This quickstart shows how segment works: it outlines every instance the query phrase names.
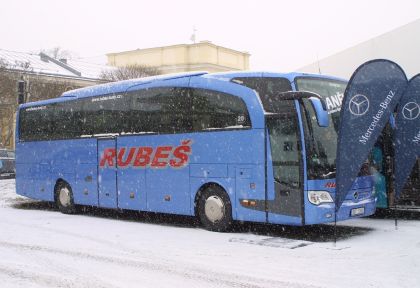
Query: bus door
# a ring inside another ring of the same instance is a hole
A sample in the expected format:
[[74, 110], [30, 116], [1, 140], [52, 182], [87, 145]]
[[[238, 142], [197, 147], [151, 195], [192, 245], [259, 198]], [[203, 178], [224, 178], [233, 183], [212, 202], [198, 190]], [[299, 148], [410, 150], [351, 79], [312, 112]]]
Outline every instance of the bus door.
[[118, 199], [117, 194], [117, 163], [116, 140], [115, 136], [110, 138], [98, 138], [98, 185], [99, 203], [99, 207], [112, 208], [117, 208]]
[[302, 223], [303, 203], [303, 186], [302, 165], [300, 138], [298, 119], [296, 111], [292, 101], [288, 112], [267, 118], [268, 137], [267, 141], [268, 151], [267, 159], [269, 168], [267, 178], [271, 183], [267, 184], [272, 187], [275, 189], [269, 189], [267, 202], [268, 218], [268, 222], [275, 222], [280, 220], [285, 223], [298, 224]]

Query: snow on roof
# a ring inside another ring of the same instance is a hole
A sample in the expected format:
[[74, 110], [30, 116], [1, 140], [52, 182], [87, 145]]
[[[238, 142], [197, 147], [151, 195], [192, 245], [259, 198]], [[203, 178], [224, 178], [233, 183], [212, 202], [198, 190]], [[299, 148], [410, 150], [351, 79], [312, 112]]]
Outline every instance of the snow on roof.
[[317, 74], [304, 73], [300, 72], [278, 73], [280, 72], [257, 71], [225, 71], [223, 72], [212, 73], [205, 76], [206, 77], [211, 78], [224, 79], [228, 81], [234, 78], [245, 77], [271, 77], [278, 78], [276, 77], [286, 78], [290, 81], [294, 81], [298, 77], [306, 77], [323, 78], [336, 80], [341, 81], [345, 81], [347, 80], [333, 76]]
[[111, 70], [118, 69], [115, 67], [106, 65], [102, 65], [94, 63], [91, 63], [79, 60], [68, 59], [67, 61], [67, 65], [80, 72], [81, 72], [82, 77], [90, 78], [95, 79], [99, 79], [102, 72], [102, 71], [107, 70]]
[[115, 93], [119, 93], [125, 91], [130, 87], [143, 84], [150, 83], [156, 81], [161, 81], [175, 79], [179, 78], [197, 76], [202, 76], [208, 73], [204, 71], [194, 71], [192, 72], [186, 72], [166, 74], [126, 80], [115, 82], [106, 83], [98, 85], [90, 86], [68, 91], [64, 92], [60, 97], [85, 97], [101, 95]]
[[7, 68], [20, 71], [26, 71], [30, 73], [75, 78], [86, 78], [95, 80], [100, 79], [100, 75], [103, 70], [115, 69], [114, 67], [90, 63], [77, 60], [68, 60], [64, 62], [52, 58], [42, 53], [38, 54], [11, 51], [0, 49], [0, 61], [7, 65]]

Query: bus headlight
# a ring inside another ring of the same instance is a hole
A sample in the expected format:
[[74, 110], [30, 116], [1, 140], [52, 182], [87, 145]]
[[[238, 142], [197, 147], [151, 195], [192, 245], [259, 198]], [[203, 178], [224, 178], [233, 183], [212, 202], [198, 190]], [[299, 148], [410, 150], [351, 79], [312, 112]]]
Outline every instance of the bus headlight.
[[333, 201], [333, 200], [330, 194], [326, 191], [308, 191], [308, 196], [309, 202], [315, 205], [319, 205], [323, 203], [332, 203]]

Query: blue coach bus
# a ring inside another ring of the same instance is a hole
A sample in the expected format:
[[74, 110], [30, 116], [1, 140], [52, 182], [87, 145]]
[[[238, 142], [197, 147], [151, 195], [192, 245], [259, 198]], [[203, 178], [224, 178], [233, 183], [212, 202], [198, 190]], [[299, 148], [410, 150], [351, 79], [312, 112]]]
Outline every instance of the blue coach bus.
[[293, 73], [289, 74], [246, 72], [207, 73], [195, 72], [173, 75], [167, 75], [110, 83], [66, 92], [56, 99], [24, 104], [19, 107], [16, 131], [16, 189], [18, 194], [35, 199], [55, 201], [62, 213], [75, 213], [77, 205], [82, 205], [197, 216], [208, 230], [223, 231], [228, 229], [234, 220], [297, 225], [309, 225], [341, 220], [374, 214], [375, 206], [371, 177], [362, 171], [341, 207], [335, 216], [335, 168], [338, 113], [346, 83], [338, 79], [323, 76]]

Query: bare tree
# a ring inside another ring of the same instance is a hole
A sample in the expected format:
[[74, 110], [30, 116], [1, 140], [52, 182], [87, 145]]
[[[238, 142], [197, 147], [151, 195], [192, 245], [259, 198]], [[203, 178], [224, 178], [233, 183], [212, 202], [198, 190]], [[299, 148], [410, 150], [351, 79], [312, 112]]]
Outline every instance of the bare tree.
[[7, 62], [2, 58], [0, 58], [0, 72], [4, 71], [3, 70], [8, 68], [8, 62]]
[[126, 66], [108, 70], [103, 70], [100, 75], [100, 79], [107, 81], [111, 81], [110, 82], [123, 80], [139, 78], [144, 77], [157, 75], [162, 74], [158, 68], [150, 66], [135, 64]]
[[50, 49], [45, 49], [41, 50], [41, 52], [46, 54], [51, 57], [58, 60], [61, 59], [72, 59], [73, 57], [73, 53], [67, 50], [62, 49], [62, 48], [57, 46]]
[[0, 125], [1, 129], [0, 134], [0, 143], [7, 147], [11, 147], [13, 143], [12, 143], [11, 139], [13, 134], [13, 122], [14, 112], [17, 106], [16, 99], [16, 90], [17, 82], [18, 78], [11, 71], [11, 65], [5, 60], [0, 58]]
[[1, 58], [0, 59], [0, 105], [9, 105], [15, 102], [11, 101], [10, 96], [16, 89], [16, 76], [10, 71], [11, 67], [11, 66], [8, 62]]
[[15, 112], [17, 108], [17, 80], [25, 80], [27, 84], [25, 93], [26, 95], [27, 101], [35, 101], [53, 98], [57, 97], [70, 88], [80, 88], [80, 86], [63, 79], [49, 77], [45, 77], [32, 73], [33, 69], [29, 62], [21, 62], [9, 63], [3, 59], [0, 58], [0, 126], [2, 131], [0, 131], [0, 141], [4, 146], [11, 147], [13, 146], [13, 131]]
[[36, 101], [54, 98], [59, 97], [62, 93], [67, 91], [70, 89], [75, 89], [83, 87], [74, 84], [68, 81], [64, 81], [55, 79], [52, 79], [48, 81], [43, 80], [38, 77], [35, 78], [29, 83], [28, 92], [30, 95], [30, 101]]

